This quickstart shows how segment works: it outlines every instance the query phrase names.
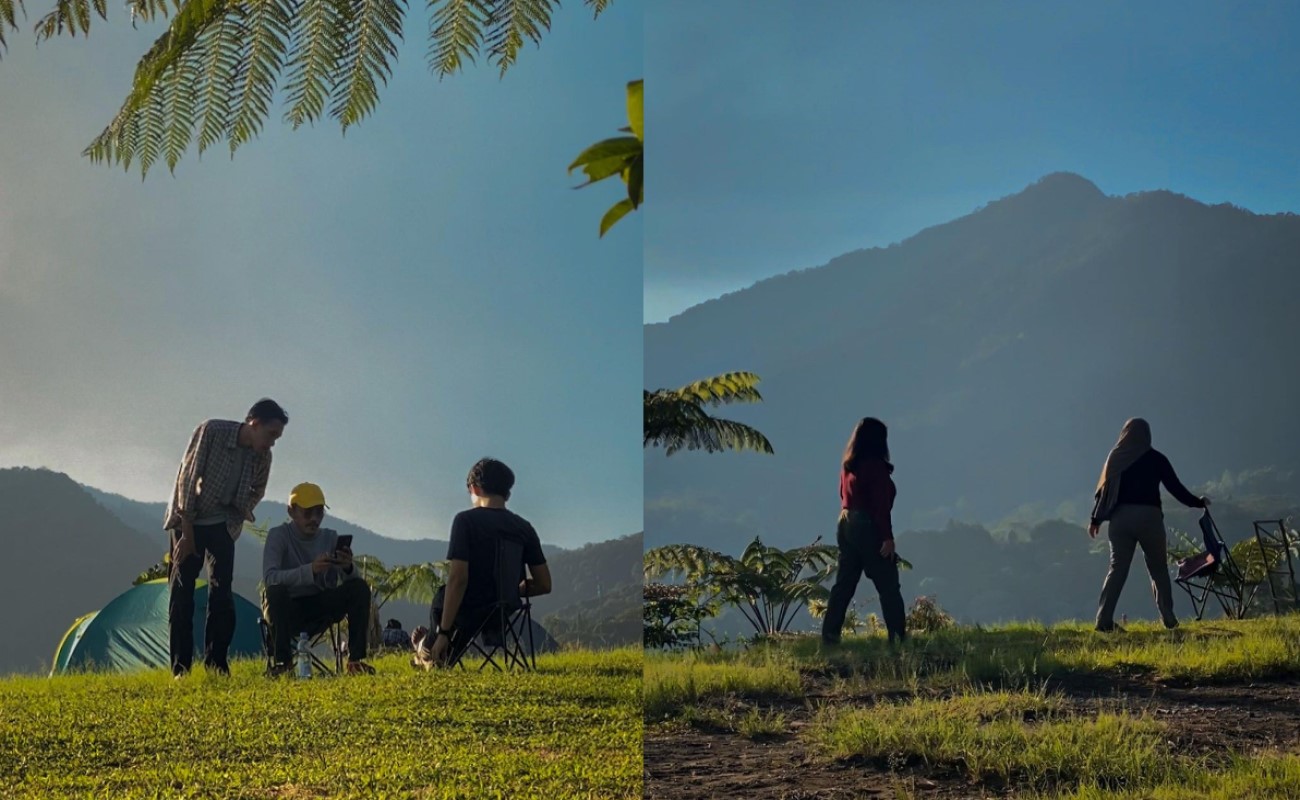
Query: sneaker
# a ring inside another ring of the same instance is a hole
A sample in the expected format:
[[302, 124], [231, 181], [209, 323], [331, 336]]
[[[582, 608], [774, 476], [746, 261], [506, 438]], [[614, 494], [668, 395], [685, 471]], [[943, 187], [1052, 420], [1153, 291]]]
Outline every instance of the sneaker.
[[349, 661], [346, 666], [346, 675], [372, 675], [376, 674], [376, 670], [371, 666], [361, 661]]
[[1169, 630], [1179, 627], [1179, 623], [1177, 619], [1172, 619], [1170, 620], [1164, 621], [1164, 627]]
[[1104, 633], [1126, 633], [1126, 631], [1123, 627], [1113, 624], [1105, 628], [1099, 624], [1095, 629], [1096, 631]]

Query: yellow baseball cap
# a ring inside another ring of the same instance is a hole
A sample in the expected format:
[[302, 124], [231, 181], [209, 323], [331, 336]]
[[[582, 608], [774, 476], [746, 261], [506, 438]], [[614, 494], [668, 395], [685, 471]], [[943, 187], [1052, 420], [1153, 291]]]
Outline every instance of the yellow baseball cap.
[[325, 497], [320, 487], [313, 483], [305, 482], [299, 484], [292, 489], [289, 498], [289, 504], [305, 509], [320, 506], [328, 507], [325, 503]]

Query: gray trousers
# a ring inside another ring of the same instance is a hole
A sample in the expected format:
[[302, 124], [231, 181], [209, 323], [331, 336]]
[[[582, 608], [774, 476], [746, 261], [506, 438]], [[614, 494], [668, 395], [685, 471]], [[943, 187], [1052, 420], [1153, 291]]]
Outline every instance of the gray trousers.
[[1137, 547], [1141, 546], [1160, 617], [1167, 627], [1176, 623], [1173, 607], [1173, 594], [1167, 559], [1166, 533], [1161, 508], [1154, 506], [1124, 504], [1116, 507], [1107, 526], [1110, 545], [1110, 564], [1102, 588], [1096, 620], [1097, 629], [1108, 629], [1114, 626], [1114, 612], [1129, 571]]

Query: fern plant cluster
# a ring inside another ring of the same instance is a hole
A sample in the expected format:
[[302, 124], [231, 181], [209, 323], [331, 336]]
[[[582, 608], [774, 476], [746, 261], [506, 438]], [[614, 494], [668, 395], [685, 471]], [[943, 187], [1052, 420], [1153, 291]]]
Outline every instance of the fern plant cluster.
[[[136, 163], [144, 176], [160, 160], [172, 170], [193, 143], [200, 154], [221, 143], [232, 153], [261, 132], [278, 92], [284, 94], [284, 119], [295, 128], [329, 117], [345, 131], [372, 113], [391, 74], [410, 18], [407, 0], [127, 0], [132, 23], [168, 20], [168, 26], [138, 62], [131, 89], [118, 112], [83, 153], [95, 162], [116, 163], [129, 170]], [[550, 28], [559, 0], [427, 0], [428, 67], [441, 79], [484, 57], [505, 76], [527, 43], [538, 45]], [[107, 0], [58, 0], [34, 26], [38, 42], [61, 35], [89, 35], [94, 17], [107, 20]], [[27, 0], [0, 0], [0, 53], [7, 49], [6, 32], [18, 31]], [[584, 0], [588, 9], [598, 17], [612, 0]]]

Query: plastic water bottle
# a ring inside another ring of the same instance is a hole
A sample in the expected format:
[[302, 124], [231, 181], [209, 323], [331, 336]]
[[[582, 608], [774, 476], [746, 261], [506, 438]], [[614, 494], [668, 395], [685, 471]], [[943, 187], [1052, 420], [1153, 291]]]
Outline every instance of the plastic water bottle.
[[311, 678], [312, 674], [310, 648], [307, 632], [301, 632], [297, 641], [296, 652], [296, 674], [298, 678], [303, 679]]

